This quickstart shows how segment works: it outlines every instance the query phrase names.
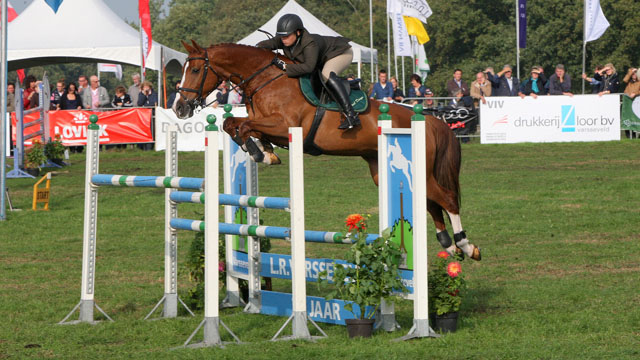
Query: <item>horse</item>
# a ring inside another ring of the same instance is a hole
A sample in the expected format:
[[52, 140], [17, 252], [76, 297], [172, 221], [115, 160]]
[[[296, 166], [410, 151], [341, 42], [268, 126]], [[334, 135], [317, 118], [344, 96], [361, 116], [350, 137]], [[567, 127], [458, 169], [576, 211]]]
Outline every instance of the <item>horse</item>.
[[[293, 63], [289, 59], [265, 49], [244, 45], [225, 43], [214, 45], [205, 49], [192, 40], [192, 45], [182, 42], [189, 55], [183, 67], [183, 74], [178, 95], [172, 107], [178, 118], [182, 119], [192, 116], [197, 106], [204, 106], [203, 99], [221, 84], [222, 80], [228, 80], [244, 91], [248, 118], [227, 117], [222, 128], [257, 161], [275, 165], [281, 161], [273, 151], [273, 145], [288, 148], [288, 127], [302, 127], [305, 140], [311, 131], [316, 108], [306, 101], [301, 91], [298, 79], [288, 77], [272, 63], [276, 57], [288, 63]], [[432, 116], [426, 116], [426, 132], [427, 184], [428, 188], [427, 209], [435, 223], [437, 239], [450, 254], [466, 255], [475, 260], [481, 260], [480, 249], [469, 242], [463, 229], [459, 213], [460, 196], [459, 175], [461, 160], [460, 144], [451, 130], [445, 123]], [[361, 126], [345, 131], [337, 129], [343, 115], [339, 112], [327, 112], [314, 135], [313, 141], [322, 154], [344, 156], [361, 156], [368, 164], [372, 179], [378, 186], [377, 138], [378, 132], [379, 101], [371, 100], [368, 109], [360, 114]], [[409, 128], [413, 112], [408, 108], [395, 104], [388, 104], [393, 128]], [[455, 243], [451, 239], [446, 228], [443, 211], [448, 215], [453, 230]], [[259, 139], [259, 145], [253, 142], [252, 138]]]

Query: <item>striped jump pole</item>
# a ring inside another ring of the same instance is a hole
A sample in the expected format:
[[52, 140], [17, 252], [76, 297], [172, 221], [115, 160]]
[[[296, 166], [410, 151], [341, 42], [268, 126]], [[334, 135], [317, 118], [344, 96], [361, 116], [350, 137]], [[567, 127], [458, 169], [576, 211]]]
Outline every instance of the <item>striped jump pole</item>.
[[[209, 226], [204, 229], [205, 238], [204, 261], [205, 290], [204, 307], [204, 319], [186, 341], [183, 346], [196, 347], [222, 346], [219, 328], [221, 324], [233, 338], [239, 343], [239, 339], [222, 321], [219, 316], [219, 307], [218, 302], [219, 292], [218, 281], [219, 271], [218, 267], [219, 259], [218, 251], [219, 245], [218, 239], [219, 231], [217, 226]], [[205, 129], [205, 196], [208, 200], [205, 204], [205, 223], [214, 224], [218, 222], [219, 212], [218, 191], [219, 181], [218, 177], [219, 171], [219, 147], [218, 128], [215, 124], [216, 117], [208, 114], [207, 119], [208, 124]], [[204, 328], [202, 342], [190, 345], [191, 340], [198, 332], [201, 327]]]
[[[272, 209], [289, 210], [290, 204], [290, 198], [274, 197], [266, 197], [230, 194], [219, 194], [219, 204], [224, 205]], [[204, 193], [198, 192], [174, 191], [171, 196], [171, 200], [178, 203], [191, 203], [204, 204]]]
[[[97, 115], [91, 115], [87, 133], [85, 184], [85, 195], [84, 214], [82, 272], [81, 300], [59, 324], [94, 323], [94, 316], [93, 311], [94, 307], [104, 315], [108, 320], [113, 321], [95, 302], [94, 297], [95, 266], [97, 231], [97, 216], [98, 194], [98, 187], [92, 183], [92, 177], [98, 173], [99, 165], [99, 127], [97, 123], [98, 119]], [[78, 320], [68, 321], [66, 320], [79, 308], [79, 316]]]

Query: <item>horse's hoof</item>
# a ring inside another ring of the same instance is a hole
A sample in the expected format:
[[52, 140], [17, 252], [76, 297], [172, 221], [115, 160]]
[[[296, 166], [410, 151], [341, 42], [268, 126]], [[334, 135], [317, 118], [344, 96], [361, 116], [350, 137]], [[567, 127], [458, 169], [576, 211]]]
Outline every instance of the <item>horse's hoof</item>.
[[480, 250], [477, 246], [473, 245], [474, 248], [471, 256], [469, 257], [474, 260], [479, 261], [481, 260], [481, 254]]
[[465, 256], [465, 255], [462, 249], [456, 246], [455, 249], [455, 257], [456, 257], [460, 260], [464, 260]]
[[265, 152], [264, 151], [265, 156], [263, 162], [269, 165], [276, 165], [281, 164], [281, 160], [280, 159], [275, 153]]

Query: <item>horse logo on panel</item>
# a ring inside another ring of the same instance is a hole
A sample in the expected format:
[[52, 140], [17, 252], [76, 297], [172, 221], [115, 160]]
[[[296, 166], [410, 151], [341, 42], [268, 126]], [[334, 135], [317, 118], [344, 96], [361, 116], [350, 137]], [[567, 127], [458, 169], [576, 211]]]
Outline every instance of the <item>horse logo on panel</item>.
[[231, 157], [230, 162], [232, 178], [231, 180], [234, 184], [239, 168], [242, 173], [245, 173], [245, 169], [247, 158], [247, 153], [243, 151], [240, 147], [236, 146], [235, 151]]
[[388, 151], [387, 156], [392, 158], [389, 162], [390, 171], [395, 172], [397, 168], [399, 170], [405, 175], [411, 192], [413, 192], [412, 169], [412, 164], [403, 154], [397, 138], [396, 137], [394, 144], [388, 146]]

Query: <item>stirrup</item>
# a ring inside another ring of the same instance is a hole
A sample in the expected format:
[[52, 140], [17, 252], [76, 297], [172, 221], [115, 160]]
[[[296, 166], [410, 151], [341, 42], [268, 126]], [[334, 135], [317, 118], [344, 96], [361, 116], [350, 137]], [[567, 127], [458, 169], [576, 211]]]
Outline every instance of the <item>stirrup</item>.
[[346, 130], [351, 129], [361, 124], [356, 112], [356, 115], [351, 118], [345, 114], [345, 118], [342, 121], [338, 128], [338, 129], [342, 130]]

